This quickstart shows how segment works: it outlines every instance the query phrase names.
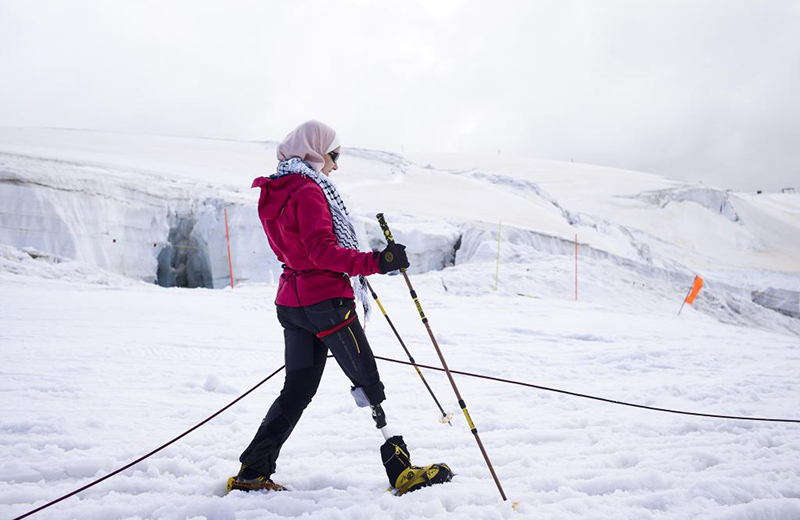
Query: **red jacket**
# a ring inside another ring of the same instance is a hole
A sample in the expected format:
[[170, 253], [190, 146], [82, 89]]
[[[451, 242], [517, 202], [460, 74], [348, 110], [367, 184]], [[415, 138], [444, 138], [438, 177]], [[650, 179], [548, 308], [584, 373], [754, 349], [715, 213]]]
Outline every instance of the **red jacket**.
[[277, 257], [286, 266], [280, 280], [275, 304], [297, 307], [311, 305], [326, 299], [342, 297], [355, 298], [350, 281], [342, 274], [357, 275], [371, 275], [379, 272], [378, 254], [360, 252], [339, 246], [335, 237], [329, 207], [323, 191], [312, 179], [299, 175], [287, 175], [274, 180], [264, 177], [255, 178], [251, 187], [261, 187], [258, 213], [271, 247]]

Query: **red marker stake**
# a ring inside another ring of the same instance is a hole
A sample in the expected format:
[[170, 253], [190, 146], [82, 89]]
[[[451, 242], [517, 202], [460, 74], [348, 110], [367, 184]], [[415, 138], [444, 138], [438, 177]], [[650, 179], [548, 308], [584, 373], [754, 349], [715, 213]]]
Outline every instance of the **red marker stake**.
[[578, 244], [577, 233], [575, 236], [575, 300], [578, 301]]
[[232, 262], [230, 246], [230, 242], [228, 222], [228, 213], [226, 207], [224, 211], [225, 221], [226, 237], [229, 267], [230, 281], [231, 288], [235, 287], [234, 286], [234, 281], [232, 269]]

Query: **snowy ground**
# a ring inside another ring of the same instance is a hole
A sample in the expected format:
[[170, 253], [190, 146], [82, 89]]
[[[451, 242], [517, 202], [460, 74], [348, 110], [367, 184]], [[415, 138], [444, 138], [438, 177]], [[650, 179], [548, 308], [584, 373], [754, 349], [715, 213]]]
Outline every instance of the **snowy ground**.
[[[414, 154], [408, 158], [385, 152], [345, 148], [336, 178], [367, 247], [382, 247], [373, 214], [385, 211], [397, 239], [408, 245], [414, 283], [451, 368], [655, 406], [729, 415], [800, 418], [800, 325], [800, 193], [746, 194], [610, 168], [516, 158]], [[256, 217], [252, 177], [271, 173], [275, 144], [57, 130], [0, 128], [0, 499], [0, 518], [10, 519], [108, 473], [188, 429], [235, 398], [282, 364], [282, 335], [274, 315], [274, 275], [279, 271]], [[281, 375], [210, 423], [136, 467], [33, 517], [54, 519], [449, 518], [797, 520], [800, 516], [800, 425], [698, 418], [633, 409], [461, 376], [456, 378], [509, 499], [503, 504], [443, 374], [426, 374], [440, 399], [457, 416], [453, 428], [439, 425], [437, 409], [411, 367], [381, 363], [390, 425], [405, 436], [416, 464], [445, 460], [457, 472], [453, 482], [400, 497], [390, 496], [378, 452], [382, 439], [366, 411], [355, 407], [341, 371], [330, 361], [320, 391], [283, 451], [275, 478], [292, 491], [279, 494], [224, 494], [225, 480], [238, 469], [237, 460], [281, 386]], [[400, 277], [377, 277], [372, 282], [419, 363], [439, 364]], [[214, 287], [229, 286], [224, 212], [230, 216], [235, 289], [165, 289], [153, 285], [165, 255]], [[378, 312], [366, 331], [377, 355], [403, 359], [402, 351]], [[696, 273], [707, 281], [694, 306], [675, 314]], [[579, 235], [579, 301], [574, 301], [574, 235]], [[499, 220], [502, 224], [498, 290], [494, 290]]]
[[[462, 416], [450, 428], [437, 423], [437, 410], [410, 367], [381, 364], [389, 398], [386, 407], [391, 424], [405, 435], [415, 462], [447, 461], [457, 474], [452, 483], [397, 498], [388, 493], [377, 450], [382, 440], [365, 411], [353, 405], [345, 378], [331, 361], [319, 392], [283, 451], [276, 479], [291, 488], [287, 494], [224, 494], [225, 481], [281, 384], [278, 377], [211, 423], [140, 465], [35, 517], [83, 519], [412, 518], [796, 519], [800, 517], [800, 425], [702, 419], [630, 409], [458, 376], [459, 384], [510, 500], [520, 502], [516, 512], [502, 503]], [[205, 418], [282, 364], [281, 334], [273, 314], [273, 285], [251, 285], [230, 290], [164, 289], [102, 273], [90, 278], [66, 266], [60, 279], [35, 276], [37, 261], [28, 261], [27, 274], [0, 273], [0, 346], [3, 352], [0, 433], [0, 518], [11, 518], [117, 468]], [[510, 290], [491, 291], [491, 265], [478, 263], [412, 278], [451, 367], [651, 405], [714, 413], [785, 417], [798, 415], [800, 351], [797, 335], [724, 324], [689, 307], [677, 318], [674, 303], [658, 298], [629, 303], [641, 290], [620, 288], [604, 300], [517, 296]], [[376, 277], [373, 284], [419, 363], [437, 362], [400, 277]], [[403, 359], [402, 352], [379, 314], [367, 328], [376, 354]], [[443, 374], [428, 373], [432, 385], [448, 410], [459, 412]], [[504, 275], [522, 277], [529, 271], [508, 268]]]

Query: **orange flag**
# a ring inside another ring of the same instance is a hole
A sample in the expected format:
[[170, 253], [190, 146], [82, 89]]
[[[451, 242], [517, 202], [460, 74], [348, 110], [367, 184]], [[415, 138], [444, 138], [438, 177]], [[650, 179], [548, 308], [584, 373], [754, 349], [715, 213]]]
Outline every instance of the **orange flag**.
[[685, 299], [685, 303], [692, 305], [696, 298], [703, 285], [703, 280], [700, 276], [696, 276], [691, 290]]

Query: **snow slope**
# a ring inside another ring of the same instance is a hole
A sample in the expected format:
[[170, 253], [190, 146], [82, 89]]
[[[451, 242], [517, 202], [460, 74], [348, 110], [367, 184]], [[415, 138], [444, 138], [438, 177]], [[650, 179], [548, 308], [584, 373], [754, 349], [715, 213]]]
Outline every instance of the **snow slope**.
[[[36, 516], [55, 519], [162, 518], [413, 518], [796, 519], [800, 514], [798, 425], [745, 422], [677, 416], [620, 407], [458, 376], [457, 380], [508, 496], [520, 504], [517, 511], [502, 503], [463, 418], [457, 414], [453, 428], [438, 424], [437, 410], [410, 367], [380, 363], [389, 398], [386, 408], [390, 424], [405, 436], [416, 462], [446, 460], [457, 474], [452, 483], [397, 498], [388, 494], [377, 450], [382, 440], [367, 413], [353, 404], [346, 379], [335, 366], [328, 367], [318, 395], [284, 449], [275, 478], [292, 490], [284, 494], [224, 494], [224, 483], [280, 386], [279, 378], [188, 437], [136, 467]], [[71, 276], [46, 280], [29, 265], [27, 274], [0, 273], [0, 292], [3, 414], [0, 425], [0, 517], [7, 519], [105, 474], [199, 422], [282, 364], [281, 336], [271, 302], [276, 287], [265, 283], [218, 291], [157, 288], [149, 284], [112, 283], [113, 274], [97, 284]], [[677, 319], [672, 303], [652, 296], [633, 309], [618, 304], [641, 293], [635, 286], [605, 302], [519, 297], [505, 290], [495, 294], [474, 282], [484, 276], [482, 267], [462, 266], [412, 277], [450, 367], [656, 406], [749, 416], [797, 416], [798, 337], [725, 324], [689, 308]], [[400, 278], [380, 276], [372, 281], [417, 361], [436, 365], [436, 358]], [[376, 318], [367, 329], [377, 355], [404, 358], [387, 325]], [[459, 412], [453, 395], [441, 373], [426, 374], [447, 411]], [[509, 276], [524, 277], [525, 269], [509, 268]]]
[[[798, 418], [799, 311], [800, 195], [731, 193], [645, 174], [584, 165], [512, 158], [390, 153], [349, 148], [335, 176], [370, 248], [381, 247], [374, 213], [385, 212], [396, 237], [408, 245], [414, 267], [411, 278], [451, 367], [650, 405], [711, 413]], [[274, 165], [274, 143], [251, 143], [61, 130], [0, 129], [0, 392], [0, 518], [11, 518], [107, 473], [204, 419], [282, 364], [282, 336], [273, 314], [274, 280], [279, 270], [257, 221], [250, 181]], [[377, 450], [382, 440], [365, 411], [354, 407], [343, 374], [329, 366], [318, 394], [283, 452], [275, 478], [290, 487], [290, 494], [224, 494], [224, 483], [280, 386], [280, 377], [196, 432], [142, 464], [33, 518], [423, 518], [800, 519], [799, 425], [706, 419], [637, 410], [465, 377], [456, 378], [507, 493], [518, 509], [502, 503], [462, 417], [450, 428], [437, 423], [437, 410], [411, 368], [382, 362], [390, 424], [405, 435], [416, 463], [444, 460], [458, 473], [452, 483], [398, 498], [388, 494]], [[400, 277], [378, 275], [372, 283], [418, 362], [439, 364]], [[367, 328], [371, 344], [378, 355], [403, 359], [402, 351], [379, 314]], [[695, 305], [675, 314], [696, 272], [708, 280]], [[426, 375], [446, 409], [459, 412], [442, 373]], [[230, 218], [236, 289], [229, 289], [223, 210]], [[159, 274], [222, 290], [160, 288], [153, 284]], [[574, 301], [574, 234], [579, 235], [579, 301]], [[494, 291], [501, 219], [499, 283]]]

